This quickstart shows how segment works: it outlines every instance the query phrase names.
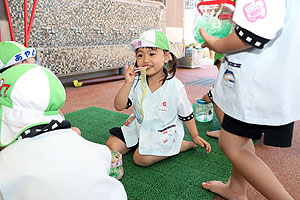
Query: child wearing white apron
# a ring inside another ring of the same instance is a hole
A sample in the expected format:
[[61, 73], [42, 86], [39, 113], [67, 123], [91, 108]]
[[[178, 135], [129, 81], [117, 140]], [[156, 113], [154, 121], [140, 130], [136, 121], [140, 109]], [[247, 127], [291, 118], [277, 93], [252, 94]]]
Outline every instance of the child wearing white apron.
[[[131, 150], [135, 151], [133, 159], [137, 165], [147, 166], [174, 155], [192, 148], [196, 148], [197, 144], [206, 148], [207, 154], [211, 149], [210, 145], [203, 139], [198, 134], [194, 119], [192, 106], [188, 98], [183, 84], [174, 76], [176, 71], [177, 61], [176, 57], [169, 51], [169, 42], [165, 35], [161, 32], [152, 30], [148, 30], [142, 34], [140, 38], [131, 42], [131, 48], [135, 51], [137, 60], [135, 67], [129, 67], [125, 72], [125, 82], [115, 99], [115, 108], [120, 111], [134, 105], [133, 113], [121, 128], [114, 128], [110, 130], [111, 135], [106, 143], [110, 149], [115, 150], [124, 154]], [[183, 122], [185, 124], [194, 142], [183, 140], [184, 134]], [[168, 65], [171, 58], [172, 55], [172, 63]], [[138, 70], [141, 75], [137, 76]]]
[[208, 35], [202, 27], [200, 33], [206, 42], [202, 46], [207, 47], [219, 53], [225, 53], [224, 61], [221, 66], [215, 88], [212, 91], [213, 101], [224, 113], [222, 121], [222, 129], [219, 139], [219, 145], [232, 164], [232, 172], [230, 180], [225, 184], [219, 181], [212, 181], [203, 183], [203, 187], [212, 191], [228, 199], [246, 199], [247, 187], [249, 183], [262, 193], [268, 199], [292, 199], [269, 168], [256, 156], [252, 139], [260, 139], [264, 134], [264, 144], [279, 147], [291, 147], [294, 120], [300, 120], [300, 108], [299, 104], [300, 96], [299, 88], [300, 80], [298, 76], [300, 68], [294, 61], [299, 55], [300, 49], [300, 16], [299, 12], [300, 2], [296, 0], [280, 0], [276, 1], [268, 0], [238, 0], [233, 19], [236, 24], [235, 30], [227, 36], [221, 39]]

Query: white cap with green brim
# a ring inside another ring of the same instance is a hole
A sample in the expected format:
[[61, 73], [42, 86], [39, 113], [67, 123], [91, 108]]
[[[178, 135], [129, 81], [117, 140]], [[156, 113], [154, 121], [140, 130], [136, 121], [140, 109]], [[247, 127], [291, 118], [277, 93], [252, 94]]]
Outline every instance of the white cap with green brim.
[[59, 109], [63, 106], [66, 97], [64, 87], [56, 76], [49, 70], [41, 66], [33, 64], [23, 64], [8, 69], [0, 75], [0, 147], [6, 146], [12, 143], [19, 138], [21, 133], [35, 125], [48, 124], [53, 120], [63, 121], [64, 117], [60, 114]]
[[4, 42], [0, 42], [0, 70], [8, 67], [23, 61], [29, 58], [34, 57], [36, 56], [36, 52], [35, 48], [27, 48], [23, 45], [19, 43], [12, 41], [2, 41]]
[[156, 30], [148, 30], [141, 34], [140, 38], [133, 40], [130, 45], [133, 51], [134, 51], [139, 48], [144, 47], [155, 47], [160, 48], [160, 49], [169, 51], [170, 48], [168, 39], [167, 38], [164, 33], [161, 32]]

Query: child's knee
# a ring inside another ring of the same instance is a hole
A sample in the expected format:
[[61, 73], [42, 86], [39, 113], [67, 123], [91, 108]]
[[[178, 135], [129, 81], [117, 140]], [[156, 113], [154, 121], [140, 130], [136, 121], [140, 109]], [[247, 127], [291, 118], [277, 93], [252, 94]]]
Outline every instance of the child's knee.
[[106, 144], [105, 144], [110, 150], [115, 151], [120, 151], [120, 150], [119, 146], [115, 143], [111, 142], [106, 142]]
[[120, 152], [121, 154], [125, 154], [129, 152], [131, 150], [127, 148], [125, 143], [116, 137], [114, 136], [110, 136], [108, 140], [107, 140], [105, 144], [110, 150], [114, 150]]
[[108, 148], [112, 150], [116, 150], [117, 146], [118, 146], [111, 137], [111, 135], [106, 142], [105, 144]]
[[218, 144], [220, 148], [224, 153], [229, 160], [234, 159], [234, 157], [238, 155], [239, 149], [225, 141], [221, 139], [219, 139]]
[[133, 160], [136, 165], [143, 166], [148, 166], [152, 164], [152, 163], [149, 159], [148, 160], [146, 156], [142, 156], [137, 152], [135, 152], [133, 158]]
[[245, 155], [246, 151], [247, 152], [251, 153], [247, 147], [247, 145], [239, 144], [233, 145], [235, 144], [225, 142], [221, 140], [221, 142], [219, 139], [219, 146], [222, 151], [223, 151], [226, 156], [231, 162], [234, 161], [240, 160], [242, 158], [241, 156]]

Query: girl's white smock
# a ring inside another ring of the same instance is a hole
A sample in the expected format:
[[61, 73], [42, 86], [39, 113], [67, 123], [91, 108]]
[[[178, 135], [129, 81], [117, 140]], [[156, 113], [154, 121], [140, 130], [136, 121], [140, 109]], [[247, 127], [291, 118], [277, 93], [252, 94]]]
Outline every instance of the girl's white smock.
[[[300, 119], [300, 77], [299, 79], [300, 69], [298, 59], [300, 51], [300, 0], [291, 0], [287, 1], [283, 0], [274, 1], [270, 0], [261, 0], [255, 1], [249, 0], [237, 1], [236, 8], [233, 19], [237, 25], [263, 38], [270, 39], [263, 49], [259, 49], [253, 47], [244, 51], [233, 53], [226, 55], [220, 69], [215, 89], [213, 91], [214, 100], [223, 112], [232, 117], [245, 122], [254, 124], [275, 125], [283, 125]], [[236, 34], [243, 34], [243, 32], [239, 32]], [[245, 40], [251, 40], [250, 37]]]
[[189, 120], [193, 118], [193, 108], [188, 98], [183, 84], [174, 76], [171, 80], [166, 80], [162, 86], [154, 92], [152, 93], [147, 84], [147, 94], [144, 98], [142, 105], [143, 105], [144, 119], [140, 111], [140, 103], [143, 92], [141, 85], [141, 81], [136, 78], [132, 86], [129, 97], [134, 106], [133, 114], [129, 118], [133, 116], [136, 118], [131, 123], [121, 127], [127, 147], [135, 146], [139, 141], [139, 151], [141, 155], [171, 156], [179, 153], [181, 145], [183, 140], [184, 134], [183, 120]]

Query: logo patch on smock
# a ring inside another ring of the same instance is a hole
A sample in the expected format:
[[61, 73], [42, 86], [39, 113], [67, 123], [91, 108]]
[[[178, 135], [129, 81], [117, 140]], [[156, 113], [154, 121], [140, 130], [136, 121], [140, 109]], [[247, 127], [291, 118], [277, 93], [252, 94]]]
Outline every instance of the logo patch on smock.
[[228, 69], [224, 72], [223, 78], [225, 85], [226, 85], [231, 88], [234, 88], [235, 86], [235, 76], [233, 72], [234, 71], [232, 71]]
[[166, 101], [162, 102], [162, 104], [161, 105], [163, 106], [158, 108], [158, 112], [163, 113], [168, 113], [168, 110], [167, 103]]
[[260, 18], [262, 19], [266, 17], [267, 13], [267, 9], [264, 0], [256, 0], [254, 1], [249, 3], [245, 5], [243, 9], [245, 17], [247, 18], [247, 20], [253, 23], [254, 22]]

